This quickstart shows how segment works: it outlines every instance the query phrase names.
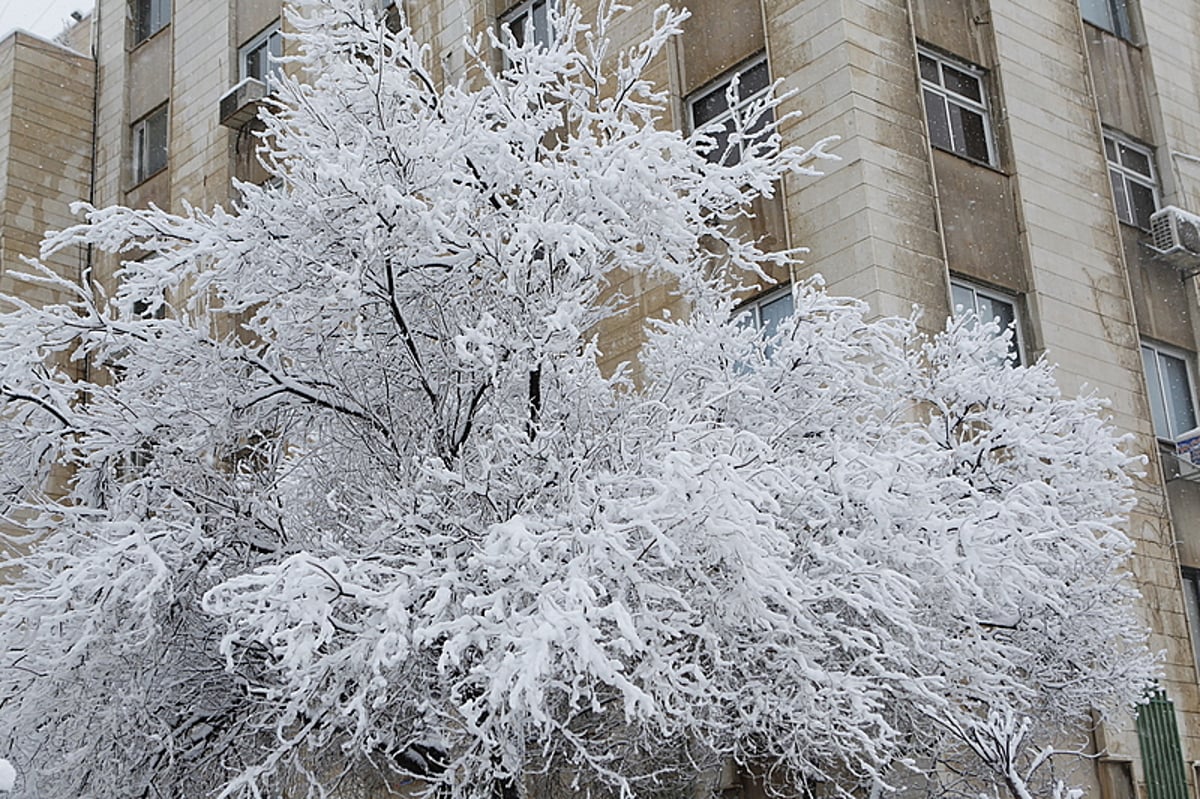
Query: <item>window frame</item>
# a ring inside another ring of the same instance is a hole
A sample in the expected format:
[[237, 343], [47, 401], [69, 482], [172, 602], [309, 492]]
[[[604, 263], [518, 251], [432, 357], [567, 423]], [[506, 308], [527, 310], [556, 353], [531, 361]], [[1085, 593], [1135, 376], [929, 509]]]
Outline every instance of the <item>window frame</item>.
[[[770, 67], [765, 51], [760, 51], [687, 95], [684, 100], [689, 131], [694, 132], [701, 128], [733, 122], [751, 106], [769, 95], [773, 85]], [[696, 108], [699, 103], [717, 94], [727, 98], [727, 92], [736, 77], [739, 81], [739, 91], [736, 103], [731, 106], [727, 104], [724, 110], [701, 122], [697, 121]], [[762, 87], [754, 90], [748, 96], [741, 96], [741, 78], [760, 66], [766, 69], [766, 80]], [[739, 163], [747, 145], [755, 143], [753, 138], [738, 143], [736, 150], [729, 150], [730, 157], [725, 163], [726, 167]], [[717, 162], [727, 154], [718, 146], [705, 156], [711, 161]], [[768, 114], [767, 124], [774, 121], [774, 114]], [[733, 129], [725, 128], [732, 134]]]
[[[239, 47], [237, 52], [239, 81], [252, 77], [262, 81], [270, 90], [275, 87], [277, 79], [282, 76], [283, 66], [279, 59], [282, 55], [282, 40], [281, 21], [277, 19]], [[267, 59], [262, 76], [249, 75], [248, 60], [250, 55], [265, 46]], [[272, 43], [277, 43], [278, 54], [272, 51]]]
[[1087, 23], [1128, 41], [1134, 41], [1129, 0], [1098, 0], [1106, 15], [1108, 21], [1103, 21], [1092, 18], [1088, 14], [1089, 7], [1080, 2], [1081, 19]]
[[1185, 609], [1194, 662], [1198, 670], [1200, 670], [1200, 569], [1180, 565], [1181, 590], [1184, 595]]
[[134, 47], [151, 38], [170, 24], [173, 14], [173, 0], [133, 0], [131, 6], [133, 41]]
[[792, 285], [789, 283], [783, 286], [773, 287], [760, 292], [737, 306], [733, 313], [735, 323], [742, 324], [741, 320], [748, 315], [755, 330], [761, 331], [768, 335], [773, 335], [775, 331], [768, 331], [762, 318], [762, 311], [765, 307], [786, 299], [790, 301], [792, 308], [788, 315], [795, 312], [794, 298], [792, 292]]
[[[939, 150], [953, 154], [966, 160], [993, 168], [1000, 167], [989, 94], [988, 71], [981, 67], [937, 51], [920, 44], [917, 48], [917, 72], [921, 87], [921, 96], [930, 145]], [[955, 141], [954, 127], [951, 121], [950, 104], [981, 116], [987, 157], [982, 160], [967, 153], [965, 145], [960, 149]], [[930, 113], [926, 98], [926, 92], [936, 95], [940, 99], [950, 138], [950, 148], [935, 143], [930, 124]], [[945, 70], [947, 66], [974, 79], [977, 83], [980, 101], [946, 87]], [[925, 77], [920, 67], [921, 58], [929, 59], [936, 64], [939, 83], [935, 83]]]
[[991, 288], [964, 278], [953, 276], [949, 282], [952, 315], [958, 316], [958, 306], [954, 300], [954, 291], [955, 287], [972, 292], [972, 307], [962, 309], [979, 317], [978, 297], [982, 297], [993, 303], [1002, 303], [1011, 306], [1013, 319], [1012, 325], [1013, 333], [1012, 344], [1014, 357], [1012, 361], [1012, 366], [1023, 366], [1029, 363], [1024, 337], [1024, 315], [1020, 295]]
[[[166, 169], [169, 165], [170, 120], [169, 103], [163, 103], [133, 122], [130, 127], [131, 147], [132, 185], [137, 186]], [[162, 163], [153, 168], [148, 155], [151, 151], [147, 140], [153, 120], [161, 114], [163, 118], [162, 123], [163, 135], [162, 150], [163, 154]]]
[[[557, 0], [521, 0], [496, 17], [497, 33], [503, 38], [506, 29], [523, 47], [526, 32], [531, 33], [534, 41], [548, 48], [553, 38], [553, 22], [552, 17], [557, 11]], [[539, 7], [544, 8], [544, 17], [547, 25], [539, 38], [537, 10]], [[519, 20], [522, 33], [518, 40], [515, 25]]]
[[[1108, 175], [1113, 188], [1115, 208], [1119, 221], [1142, 230], [1149, 230], [1149, 215], [1145, 227], [1137, 220], [1128, 186], [1130, 182], [1151, 190], [1154, 205], [1151, 214], [1161, 208], [1161, 196], [1154, 148], [1146, 144], [1137, 141], [1114, 130], [1105, 128], [1102, 134], [1102, 141]], [[1126, 165], [1123, 159], [1122, 147], [1145, 158], [1149, 168], [1149, 175]], [[1119, 198], [1114, 177], [1120, 179], [1121, 195]], [[1113, 160], [1109, 152], [1110, 142], [1117, 161]], [[1121, 213], [1123, 198], [1128, 218]]]
[[[1140, 343], [1140, 350], [1143, 360], [1143, 368], [1148, 394], [1147, 398], [1151, 405], [1151, 422], [1157, 439], [1173, 444], [1180, 434], [1196, 427], [1200, 422], [1200, 416], [1196, 400], [1196, 381], [1192, 354], [1178, 348], [1143, 338]], [[1175, 429], [1172, 406], [1167, 402], [1168, 397], [1163, 383], [1161, 365], [1159, 359], [1164, 357], [1183, 362], [1193, 423], [1191, 427]], [[1163, 412], [1166, 416], [1167, 435], [1163, 435], [1154, 417], [1154, 397], [1149, 393], [1157, 391]], [[1145, 358], [1148, 352], [1153, 353], [1155, 360], [1155, 380], [1151, 381], [1151, 375], [1145, 370]]]

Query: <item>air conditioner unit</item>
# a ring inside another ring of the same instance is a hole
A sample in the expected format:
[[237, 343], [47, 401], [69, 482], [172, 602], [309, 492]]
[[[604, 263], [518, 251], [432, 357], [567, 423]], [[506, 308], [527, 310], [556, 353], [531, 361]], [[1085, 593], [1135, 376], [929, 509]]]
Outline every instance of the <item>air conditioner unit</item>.
[[1152, 241], [1150, 246], [1161, 255], [1172, 256], [1189, 256], [1195, 266], [1200, 260], [1200, 217], [1173, 206], [1167, 206], [1152, 215], [1150, 220]]
[[262, 100], [268, 96], [269, 92], [265, 82], [249, 77], [240, 81], [221, 97], [219, 103], [220, 125], [236, 129], [240, 129], [256, 117]]

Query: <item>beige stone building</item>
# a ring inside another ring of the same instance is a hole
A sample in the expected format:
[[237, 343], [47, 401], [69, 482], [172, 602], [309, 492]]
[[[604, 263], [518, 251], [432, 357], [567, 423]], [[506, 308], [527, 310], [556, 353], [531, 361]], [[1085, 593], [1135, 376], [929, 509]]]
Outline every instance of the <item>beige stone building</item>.
[[[654, 67], [654, 77], [672, 89], [674, 124], [684, 128], [727, 116], [724, 88], [738, 74], [745, 99], [773, 79], [798, 92], [784, 109], [804, 112], [785, 131], [801, 142], [838, 134], [841, 160], [823, 179], [788, 181], [779, 201], [758, 209], [762, 234], [812, 250], [799, 278], [820, 271], [834, 292], [864, 297], [878, 313], [908, 314], [915, 303], [925, 309], [924, 324], [936, 329], [955, 305], [972, 307], [1014, 323], [1020, 360], [1047, 354], [1068, 391], [1088, 387], [1111, 399], [1113, 418], [1148, 458], [1131, 531], [1138, 543], [1136, 569], [1156, 647], [1165, 651], [1165, 700], [1147, 710], [1138, 729], [1107, 730], [1093, 788], [1104, 799], [1181, 799], [1200, 788], [1200, 694], [1196, 665], [1200, 632], [1200, 471], [1175, 455], [1176, 439], [1196, 425], [1200, 229], [1184, 211], [1200, 212], [1200, 5], [1194, 0], [691, 0], [687, 34]], [[206, 206], [231, 199], [231, 177], [260, 181], [251, 129], [256, 100], [270, 90], [271, 57], [280, 47], [278, 0], [101, 0], [86, 26], [96, 55], [95, 136], [92, 132], [92, 62], [65, 49], [18, 33], [0, 43], [0, 206], [3, 210], [1, 281], [16, 254], [32, 252], [41, 229], [63, 224], [67, 196], [92, 196], [97, 204]], [[412, 24], [432, 46], [435, 72], [448, 77], [464, 69], [463, 37], [492, 25], [543, 34], [548, 0], [402, 0]], [[634, 357], [640, 339], [633, 327], [606, 330], [604, 352], [614, 362]], [[765, 289], [746, 306], [764, 324], [787, 309], [789, 297], [777, 287]], [[633, 315], [654, 313], [671, 300], [664, 286], [621, 285], [639, 304]], [[647, 24], [657, 0], [636, 0], [619, 33], [634, 38]], [[59, 62], [71, 89], [42, 85], [28, 64]], [[37, 128], [50, 115], [63, 124]]]
[[[66, 297], [49, 287], [16, 280], [15, 274], [29, 270], [22, 258], [37, 257], [44, 232], [65, 227], [72, 222], [69, 203], [89, 196], [91, 188], [93, 99], [95, 70], [86, 39], [89, 27], [79, 25], [72, 40], [57, 44], [18, 30], [0, 40], [0, 293], [18, 292], [32, 303], [62, 302]], [[59, 252], [45, 264], [67, 278], [78, 279], [87, 265], [87, 252], [80, 247]], [[0, 504], [10, 499], [7, 492], [18, 490], [0, 478]], [[60, 490], [65, 473], [55, 472], [48, 490]], [[0, 557], [4, 556], [4, 545], [0, 545]]]

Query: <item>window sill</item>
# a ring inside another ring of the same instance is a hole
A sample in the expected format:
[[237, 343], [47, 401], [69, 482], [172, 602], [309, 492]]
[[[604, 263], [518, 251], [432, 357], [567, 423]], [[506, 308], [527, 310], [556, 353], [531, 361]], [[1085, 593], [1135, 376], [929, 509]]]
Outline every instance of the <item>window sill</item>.
[[147, 45], [162, 35], [164, 31], [168, 31], [171, 27], [171, 23], [169, 22], [146, 37], [134, 43], [127, 49], [127, 53], [132, 53]]
[[157, 170], [143, 177], [126, 188], [126, 192], [134, 191], [151, 181], [160, 175], [168, 171], [169, 165], [165, 165]]
[[998, 166], [991, 163], [966, 156], [952, 150], [947, 149], [931, 142], [931, 149], [967, 162], [974, 165], [984, 168], [1003, 176], [1009, 177], [1009, 173], [1002, 169]]
[[1146, 237], [1150, 236], [1151, 232], [1149, 228], [1143, 228], [1135, 223], [1129, 222], [1118, 217], [1119, 224], [1124, 228], [1135, 231], [1141, 236]]

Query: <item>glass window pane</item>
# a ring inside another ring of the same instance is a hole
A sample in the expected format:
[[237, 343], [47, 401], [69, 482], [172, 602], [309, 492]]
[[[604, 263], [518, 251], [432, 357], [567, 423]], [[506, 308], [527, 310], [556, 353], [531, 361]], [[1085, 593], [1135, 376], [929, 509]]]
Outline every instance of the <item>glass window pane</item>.
[[1112, 12], [1114, 20], [1114, 32], [1125, 38], [1130, 38], [1131, 34], [1131, 29], [1127, 6], [1127, 0], [1112, 0]]
[[1129, 223], [1133, 223], [1133, 218], [1131, 212], [1128, 198], [1125, 191], [1125, 180], [1116, 170], [1110, 169], [1110, 176], [1118, 218], [1123, 221]]
[[543, 1], [535, 3], [532, 8], [532, 20], [534, 40], [537, 44], [544, 48], [548, 48], [550, 44], [550, 28], [548, 16], [547, 4]]
[[1118, 162], [1118, 158], [1116, 148], [1116, 144], [1114, 140], [1106, 136], [1104, 139], [1106, 157], [1109, 162], [1116, 163]]
[[1141, 151], [1134, 149], [1123, 143], [1119, 143], [1119, 147], [1121, 163], [1126, 167], [1147, 177], [1151, 177], [1152, 174], [1149, 156]]
[[511, 18], [506, 24], [507, 29], [513, 38], [514, 43], [519, 47], [524, 45], [526, 27], [529, 22], [529, 17], [528, 13], [522, 13]]
[[1080, 7], [1082, 18], [1091, 23], [1110, 31], [1115, 31], [1112, 9], [1110, 4], [1111, 0], [1080, 0]]
[[968, 287], [957, 284], [951, 284], [951, 291], [952, 303], [955, 314], [960, 311], [964, 313], [975, 311], [975, 292]]
[[1015, 364], [1020, 365], [1019, 353], [1016, 346], [1017, 342], [1015, 326], [1016, 319], [1015, 308], [1013, 304], [997, 298], [981, 295], [977, 295], [979, 317], [983, 320], [995, 320], [1001, 330], [1012, 330], [1009, 351], [1013, 356]]
[[1200, 666], [1200, 584], [1197, 571], [1189, 570], [1182, 572], [1182, 579], [1186, 610], [1193, 647], [1193, 653], [1196, 664]]
[[793, 298], [789, 292], [759, 306], [760, 317], [764, 335], [769, 337], [774, 335], [778, 332], [780, 323], [791, 315], [794, 309]]
[[1185, 361], [1159, 352], [1159, 368], [1162, 379], [1171, 436], [1174, 437], [1196, 427], [1196, 420], [1188, 375]]
[[947, 150], [953, 150], [949, 122], [947, 118], [945, 102], [941, 95], [927, 90], [923, 93], [927, 116], [930, 138], [932, 146]]
[[986, 163], [990, 163], [986, 129], [986, 124], [983, 115], [949, 102], [950, 113], [955, 142], [955, 151], [969, 158]]
[[933, 59], [924, 55], [919, 56], [920, 71], [922, 79], [940, 85], [940, 81], [937, 62]]
[[147, 165], [146, 175], [149, 176], [166, 166], [167, 158], [167, 114], [165, 109], [156, 112], [146, 120], [146, 133]]
[[1146, 230], [1150, 229], [1150, 217], [1157, 209], [1153, 190], [1149, 187], [1127, 179], [1126, 184], [1131, 210], [1133, 223], [1139, 227]]
[[727, 111], [728, 105], [726, 94], [727, 84], [723, 84], [692, 102], [692, 117], [694, 126], [699, 127]]
[[747, 99], [767, 88], [769, 84], [769, 75], [766, 61], [757, 64], [747, 69], [739, 75], [739, 88], [738, 93], [739, 99]]
[[1157, 359], [1155, 351], [1148, 347], [1143, 346], [1142, 351], [1144, 372], [1145, 371], [1153, 424], [1156, 435], [1160, 437], [1170, 437], [1170, 428], [1162, 392], [1162, 384], [1159, 373]]
[[738, 163], [739, 153], [737, 149], [729, 150], [729, 141], [733, 126], [733, 120], [729, 119], [713, 136], [715, 147], [706, 156], [707, 160], [714, 163], [720, 162], [726, 165], [732, 165]]
[[947, 65], [943, 65], [944, 84], [947, 89], [963, 96], [982, 103], [982, 98], [979, 79], [974, 76]]
[[264, 76], [263, 63], [263, 47], [259, 46], [245, 53], [244, 62], [244, 77], [246, 77], [262, 80]]

